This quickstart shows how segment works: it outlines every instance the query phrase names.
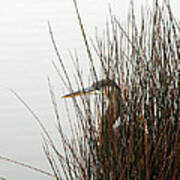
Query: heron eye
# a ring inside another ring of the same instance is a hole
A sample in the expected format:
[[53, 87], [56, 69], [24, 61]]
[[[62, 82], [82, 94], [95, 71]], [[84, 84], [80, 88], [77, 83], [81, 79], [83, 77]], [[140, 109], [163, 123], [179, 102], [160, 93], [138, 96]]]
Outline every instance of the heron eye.
[[97, 85], [95, 88], [96, 90], [100, 90], [100, 89]]

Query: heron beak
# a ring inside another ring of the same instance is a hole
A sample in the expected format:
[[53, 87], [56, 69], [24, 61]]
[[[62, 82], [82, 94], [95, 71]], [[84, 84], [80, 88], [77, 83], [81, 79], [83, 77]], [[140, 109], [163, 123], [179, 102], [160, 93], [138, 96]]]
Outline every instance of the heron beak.
[[85, 95], [86, 94], [91, 94], [94, 90], [95, 92], [95, 88], [92, 86], [90, 87], [89, 87], [79, 91], [76, 91], [72, 93], [62, 96], [62, 98], [71, 98], [77, 96]]

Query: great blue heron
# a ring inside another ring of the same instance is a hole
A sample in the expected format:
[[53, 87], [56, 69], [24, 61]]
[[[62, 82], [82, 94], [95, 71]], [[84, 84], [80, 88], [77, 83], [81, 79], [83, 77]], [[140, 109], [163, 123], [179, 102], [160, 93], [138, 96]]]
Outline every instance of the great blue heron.
[[104, 79], [94, 83], [90, 86], [82, 90], [71, 93], [64, 96], [62, 97], [65, 98], [70, 98], [86, 94], [92, 94], [92, 93], [97, 91], [104, 92], [104, 93], [106, 97], [104, 98], [109, 100], [108, 106], [102, 118], [104, 124], [109, 124], [105, 126], [108, 127], [109, 130], [112, 130], [113, 125], [119, 117], [121, 113], [120, 105], [121, 103], [120, 88], [115, 82], [115, 81], [108, 79]]

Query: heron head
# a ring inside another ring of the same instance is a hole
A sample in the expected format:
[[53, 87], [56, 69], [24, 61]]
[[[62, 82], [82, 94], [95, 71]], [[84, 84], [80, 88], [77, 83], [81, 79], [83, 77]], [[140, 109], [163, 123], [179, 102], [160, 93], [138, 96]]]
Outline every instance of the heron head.
[[94, 83], [93, 82], [92, 88], [93, 86], [95, 90], [99, 90], [109, 87], [118, 87], [116, 83], [112, 80], [108, 79], [104, 79], [99, 81], [98, 81]]
[[71, 93], [64, 96], [62, 97], [64, 98], [73, 97], [82, 95], [87, 94], [93, 94], [91, 93], [95, 92], [99, 91], [100, 92], [106, 88], [110, 87], [114, 87], [118, 88], [117, 84], [112, 80], [107, 79], [103, 79], [103, 80], [98, 81], [94, 83], [90, 86], [82, 90]]

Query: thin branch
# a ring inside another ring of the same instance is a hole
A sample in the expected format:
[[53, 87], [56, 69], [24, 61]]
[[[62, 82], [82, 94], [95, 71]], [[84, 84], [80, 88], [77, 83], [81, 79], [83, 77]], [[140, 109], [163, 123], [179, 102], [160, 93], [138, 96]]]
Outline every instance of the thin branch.
[[46, 171], [39, 168], [36, 168], [32, 166], [18, 161], [5, 157], [0, 155], [0, 159], [13, 163], [27, 168], [30, 169], [31, 169], [35, 171], [46, 175], [54, 178], [58, 178], [57, 177], [50, 173]]

